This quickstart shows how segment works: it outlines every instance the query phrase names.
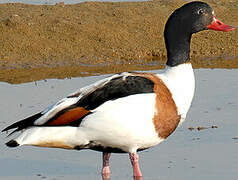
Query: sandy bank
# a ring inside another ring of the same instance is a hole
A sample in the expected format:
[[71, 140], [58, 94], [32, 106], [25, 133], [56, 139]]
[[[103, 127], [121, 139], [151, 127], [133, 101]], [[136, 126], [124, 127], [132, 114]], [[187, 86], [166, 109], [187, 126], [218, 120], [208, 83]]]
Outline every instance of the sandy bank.
[[[97, 73], [108, 73], [131, 70], [142, 70], [145, 64], [151, 64], [145, 69], [154, 69], [162, 66], [166, 59], [166, 52], [163, 37], [163, 27], [168, 17], [174, 9], [185, 3], [181, 1], [169, 0], [171, 1], [129, 2], [110, 3], [100, 2], [90, 2], [73, 5], [66, 5], [61, 3], [56, 5], [37, 5], [15, 4], [0, 4], [0, 81], [5, 81], [13, 83], [17, 83], [48, 78], [60, 78], [84, 75], [89, 75]], [[191, 58], [195, 68], [202, 67], [209, 67], [238, 68], [238, 30], [232, 32], [224, 33], [211, 31], [203, 32], [195, 35], [192, 40]], [[220, 1], [206, 0], [215, 10], [217, 17], [226, 23], [238, 26], [238, 3], [234, 0], [224, 0]]]

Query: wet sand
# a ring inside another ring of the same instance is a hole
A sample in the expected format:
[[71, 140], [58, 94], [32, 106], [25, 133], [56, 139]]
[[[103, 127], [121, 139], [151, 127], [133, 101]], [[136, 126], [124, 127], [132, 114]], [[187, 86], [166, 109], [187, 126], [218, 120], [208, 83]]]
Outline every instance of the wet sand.
[[[238, 70], [234, 69], [230, 70], [226, 69], [195, 69], [196, 83], [196, 91], [194, 100], [185, 122], [164, 142], [153, 148], [140, 152], [140, 160], [142, 171], [144, 175], [144, 180], [169, 180], [173, 179], [182, 180], [199, 180], [203, 179], [216, 180], [222, 180], [226, 179], [233, 180], [237, 180], [238, 148], [238, 123], [237, 119], [238, 95], [237, 91], [238, 87]], [[96, 179], [101, 179], [100, 171], [101, 165], [101, 153], [87, 150], [83, 151], [74, 151], [55, 149], [31, 147], [8, 148], [3, 144], [9, 139], [5, 138], [5, 134], [1, 134], [0, 139], [0, 179], [9, 180], [27, 180], [38, 179], [61, 180], [68, 179], [72, 180], [85, 179], [95, 180]], [[0, 82], [0, 104], [1, 108], [0, 129], [18, 120], [40, 111], [47, 106], [55, 102], [81, 87], [108, 76], [107, 74], [102, 76], [97, 76], [76, 78], [60, 80], [52, 79], [45, 81], [40, 81], [16, 85]], [[112, 154], [111, 161], [112, 180], [132, 180], [132, 171], [129, 159], [127, 154]], [[207, 127], [207, 129], [197, 130], [198, 127]], [[194, 130], [189, 130], [190, 127], [194, 127]], [[218, 128], [210, 128], [215, 125]], [[9, 107], [11, 107], [11, 111], [9, 114]]]
[[[184, 4], [184, 1], [177, 0], [163, 1], [158, 0], [145, 2], [119, 2], [115, 3], [107, 2], [89, 2], [71, 5], [61, 3], [54, 5], [0, 4], [0, 81], [15, 83], [26, 82], [49, 78], [60, 78], [92, 75], [125, 71], [156, 69], [162, 68], [166, 58], [166, 53], [163, 38], [163, 30], [165, 22], [174, 9]], [[236, 31], [226, 33], [211, 31], [202, 32], [193, 36], [191, 48], [191, 57], [194, 68], [206, 67], [207, 68], [238, 68], [238, 31]], [[238, 6], [236, 0], [223, 0], [219, 1], [205, 0], [214, 8], [217, 15], [221, 20], [228, 24], [238, 26]]]

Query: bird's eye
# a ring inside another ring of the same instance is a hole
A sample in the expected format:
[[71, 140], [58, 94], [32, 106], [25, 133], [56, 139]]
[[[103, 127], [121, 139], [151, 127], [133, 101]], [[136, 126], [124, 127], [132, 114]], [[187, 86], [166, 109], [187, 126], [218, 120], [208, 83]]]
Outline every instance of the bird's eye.
[[202, 13], [203, 15], [204, 11], [203, 9], [199, 9], [197, 12], [197, 14], [201, 15]]

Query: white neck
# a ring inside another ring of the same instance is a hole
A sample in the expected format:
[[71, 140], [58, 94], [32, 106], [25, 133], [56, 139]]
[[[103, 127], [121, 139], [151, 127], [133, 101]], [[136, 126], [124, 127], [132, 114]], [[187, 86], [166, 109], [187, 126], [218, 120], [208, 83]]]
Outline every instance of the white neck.
[[192, 66], [189, 62], [185, 64], [181, 64], [173, 67], [167, 66], [162, 74], [158, 74], [158, 75], [164, 82], [170, 90], [172, 94], [174, 100], [177, 106], [179, 112], [182, 118], [181, 121], [183, 121], [184, 120], [189, 109], [194, 95], [195, 85], [194, 73], [193, 72]]

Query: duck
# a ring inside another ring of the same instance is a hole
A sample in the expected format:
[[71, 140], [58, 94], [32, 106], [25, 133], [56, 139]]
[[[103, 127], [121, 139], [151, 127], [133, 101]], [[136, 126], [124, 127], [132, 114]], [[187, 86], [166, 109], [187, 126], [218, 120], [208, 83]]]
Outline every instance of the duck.
[[167, 60], [166, 65], [162, 73], [156, 74], [144, 72], [125, 72], [112, 75], [80, 89], [60, 100], [44, 110], [22, 120], [18, 121], [2, 130], [2, 132], [12, 130], [11, 134], [19, 132], [18, 136], [12, 139], [5, 144], [9, 147], [16, 147], [26, 145], [77, 150], [89, 149], [102, 152], [102, 168], [101, 173], [103, 177], [110, 177], [110, 166], [109, 162], [111, 153], [128, 153], [132, 168], [134, 177], [142, 177], [142, 173], [139, 165], [139, 152], [159, 144], [172, 134], [175, 130], [185, 119], [194, 95], [195, 85], [194, 73], [190, 59], [190, 43], [193, 34], [208, 29], [226, 32], [236, 29], [235, 27], [225, 24], [216, 17], [214, 11], [207, 3], [199, 1], [194, 1], [185, 4], [173, 12], [169, 17], [165, 25], [164, 32], [164, 36], [167, 53]]

